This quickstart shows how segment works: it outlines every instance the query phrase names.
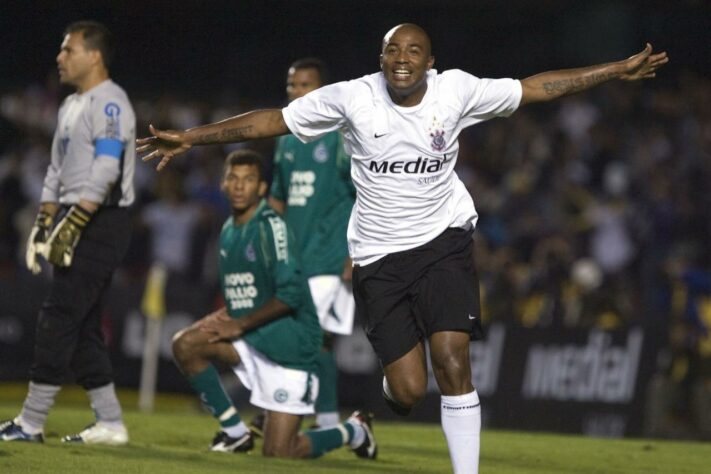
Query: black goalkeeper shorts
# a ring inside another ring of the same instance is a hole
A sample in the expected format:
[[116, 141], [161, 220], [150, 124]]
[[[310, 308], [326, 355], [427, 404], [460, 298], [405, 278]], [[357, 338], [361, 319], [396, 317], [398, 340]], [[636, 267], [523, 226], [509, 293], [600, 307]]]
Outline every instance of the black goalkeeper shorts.
[[459, 331], [468, 333], [472, 339], [480, 339], [483, 335], [480, 319], [479, 284], [474, 262], [472, 232], [461, 228], [449, 228], [433, 240], [419, 247], [391, 254], [365, 266], [355, 265], [353, 275], [353, 288], [357, 314], [365, 321], [367, 335], [383, 367], [395, 361], [407, 353], [422, 340], [439, 331]]

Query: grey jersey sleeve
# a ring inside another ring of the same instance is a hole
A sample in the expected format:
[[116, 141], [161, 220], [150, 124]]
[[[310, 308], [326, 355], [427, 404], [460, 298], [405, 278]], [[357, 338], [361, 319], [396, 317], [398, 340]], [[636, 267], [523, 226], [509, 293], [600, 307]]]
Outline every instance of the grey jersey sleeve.
[[90, 172], [80, 193], [79, 198], [98, 203], [102, 203], [121, 176], [127, 149], [133, 149], [135, 138], [135, 115], [126, 95], [114, 93], [118, 90], [113, 88], [106, 92], [115, 92], [98, 94], [92, 102], [87, 112], [95, 151]]
[[61, 146], [61, 142], [59, 138], [59, 134], [55, 131], [52, 143], [50, 164], [46, 173], [41, 194], [40, 202], [59, 202], [59, 188], [60, 184], [59, 175], [59, 165], [60, 155], [58, 147]]

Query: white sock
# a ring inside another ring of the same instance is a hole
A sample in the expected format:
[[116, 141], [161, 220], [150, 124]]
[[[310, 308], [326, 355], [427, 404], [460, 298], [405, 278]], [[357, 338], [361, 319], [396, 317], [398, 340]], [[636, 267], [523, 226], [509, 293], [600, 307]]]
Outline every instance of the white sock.
[[52, 385], [37, 383], [30, 381], [27, 395], [21, 411], [16, 419], [16, 423], [20, 425], [24, 432], [32, 435], [42, 433], [44, 425], [50, 409], [53, 405], [56, 397], [61, 387]]
[[454, 474], [478, 474], [479, 453], [481, 422], [481, 409], [477, 391], [466, 394], [457, 396], [441, 396], [441, 423], [447, 441]]
[[222, 427], [222, 431], [232, 438], [240, 438], [248, 432], [248, 428], [242, 420], [236, 425], [228, 427]]
[[[354, 449], [360, 446], [365, 440], [365, 436], [366, 436], [364, 428], [358, 423], [350, 421], [344, 422], [349, 424], [353, 427], [354, 431], [353, 437], [348, 442], [349, 446]], [[343, 431], [346, 431], [344, 427]]]
[[122, 417], [122, 412], [120, 404], [116, 394], [114, 383], [110, 383], [106, 385], [88, 390], [87, 392], [89, 399], [97, 420], [107, 425], [116, 427], [123, 426]]
[[390, 400], [394, 402], [395, 402], [395, 400], [390, 390], [390, 389], [389, 385], [385, 376], [383, 376], [383, 384], [382, 382], [383, 390], [383, 394]]
[[323, 413], [317, 413], [316, 418], [316, 424], [321, 428], [330, 428], [338, 425], [340, 421], [338, 412], [325, 412]]

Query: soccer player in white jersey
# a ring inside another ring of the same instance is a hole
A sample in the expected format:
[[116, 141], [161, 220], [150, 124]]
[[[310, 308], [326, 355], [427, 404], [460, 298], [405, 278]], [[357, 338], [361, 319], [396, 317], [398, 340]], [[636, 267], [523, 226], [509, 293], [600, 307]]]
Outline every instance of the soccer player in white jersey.
[[74, 443], [121, 445], [128, 442], [128, 434], [122, 420], [121, 407], [115, 393], [111, 363], [101, 328], [103, 307], [113, 274], [128, 249], [130, 238], [130, 216], [127, 208], [134, 200], [135, 116], [126, 92], [110, 79], [108, 70], [112, 54], [111, 34], [103, 25], [89, 20], [68, 25], [57, 59], [60, 81], [77, 89], [62, 102], [52, 146], [50, 163], [44, 182], [38, 214], [27, 245], [26, 263], [32, 274], [41, 272], [39, 257], [43, 257], [54, 266], [50, 292], [41, 309], [37, 323], [34, 360], [31, 368], [29, 390], [20, 414], [15, 419], [0, 423], [0, 440], [9, 441], [42, 442], [45, 421], [56, 396], [70, 373], [86, 391], [97, 421], [77, 434], [66, 436], [61, 441]]
[[629, 59], [587, 67], [546, 72], [520, 80], [478, 78], [459, 70], [436, 72], [428, 34], [416, 24], [399, 24], [384, 36], [380, 59], [381, 71], [355, 80], [325, 86], [290, 103], [285, 109], [256, 110], [212, 124], [183, 131], [160, 131], [150, 127], [154, 136], [137, 141], [145, 160], [161, 158], [157, 169], [161, 169], [176, 155], [195, 145], [234, 142], [292, 133], [305, 142], [339, 129], [352, 160], [352, 178], [358, 192], [348, 231], [349, 250], [354, 263], [353, 285], [357, 312], [365, 318], [368, 336], [383, 366], [385, 398], [393, 409], [404, 415], [426, 395], [427, 369], [424, 341], [428, 340], [433, 371], [441, 393], [441, 420], [455, 473], [478, 473], [481, 416], [478, 394], [472, 385], [469, 352], [470, 339], [480, 334], [477, 276], [473, 264], [471, 235], [478, 216], [471, 197], [454, 171], [458, 150], [457, 136], [462, 129], [491, 118], [510, 115], [521, 105], [552, 100], [612, 80], [636, 80], [654, 77], [656, 70], [668, 61], [666, 53], [652, 54], [651, 44]]

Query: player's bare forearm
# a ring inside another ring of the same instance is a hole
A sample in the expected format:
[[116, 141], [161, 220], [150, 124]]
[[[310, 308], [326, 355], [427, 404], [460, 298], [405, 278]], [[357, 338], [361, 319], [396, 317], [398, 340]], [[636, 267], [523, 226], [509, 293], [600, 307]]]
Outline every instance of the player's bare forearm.
[[93, 214], [93, 213], [97, 211], [100, 205], [100, 204], [95, 202], [84, 199], [80, 199], [79, 204], [80, 208], [81, 207], [85, 210]]
[[194, 145], [201, 145], [238, 142], [255, 139], [273, 137], [289, 133], [281, 111], [277, 109], [264, 109], [250, 112], [215, 123], [202, 126], [183, 131], [157, 129], [151, 125], [149, 129], [152, 136], [137, 140], [136, 152], [144, 155], [141, 160], [148, 161], [157, 158], [161, 158], [156, 168], [160, 171], [176, 156], [186, 152]]
[[248, 315], [237, 318], [231, 318], [228, 314], [225, 307], [207, 316], [193, 326], [203, 332], [208, 334], [208, 342], [213, 343], [221, 341], [233, 341], [242, 337], [245, 333], [250, 331], [279, 318], [291, 313], [293, 309], [277, 298], [272, 298], [263, 305]]
[[208, 324], [217, 321], [228, 321], [231, 319], [227, 310], [224, 306], [217, 310], [210, 313], [194, 323], [193, 323], [192, 327], [199, 328], [208, 322]]
[[529, 77], [521, 81], [523, 92], [521, 104], [547, 101], [588, 89], [605, 82], [620, 77], [620, 68], [614, 62], [590, 67], [546, 72]]
[[226, 119], [222, 121], [186, 130], [186, 141], [192, 145], [201, 145], [238, 142], [255, 139], [272, 137], [287, 134], [289, 130], [284, 121], [281, 109], [264, 109], [250, 112]]
[[348, 255], [344, 262], [341, 278], [344, 282], [352, 282], [353, 264], [352, 259]]
[[574, 69], [569, 69], [546, 72], [529, 77], [521, 81], [523, 91], [521, 105], [534, 102], [543, 102], [586, 90], [608, 81], [615, 79], [631, 81], [656, 77], [656, 70], [668, 62], [667, 52], [652, 54], [652, 47], [648, 42], [644, 49], [639, 53], [621, 61]]
[[294, 309], [276, 297], [273, 297], [264, 304], [251, 313], [246, 316], [242, 317], [237, 320], [241, 327], [243, 333], [250, 331], [282, 317], [294, 311]]

